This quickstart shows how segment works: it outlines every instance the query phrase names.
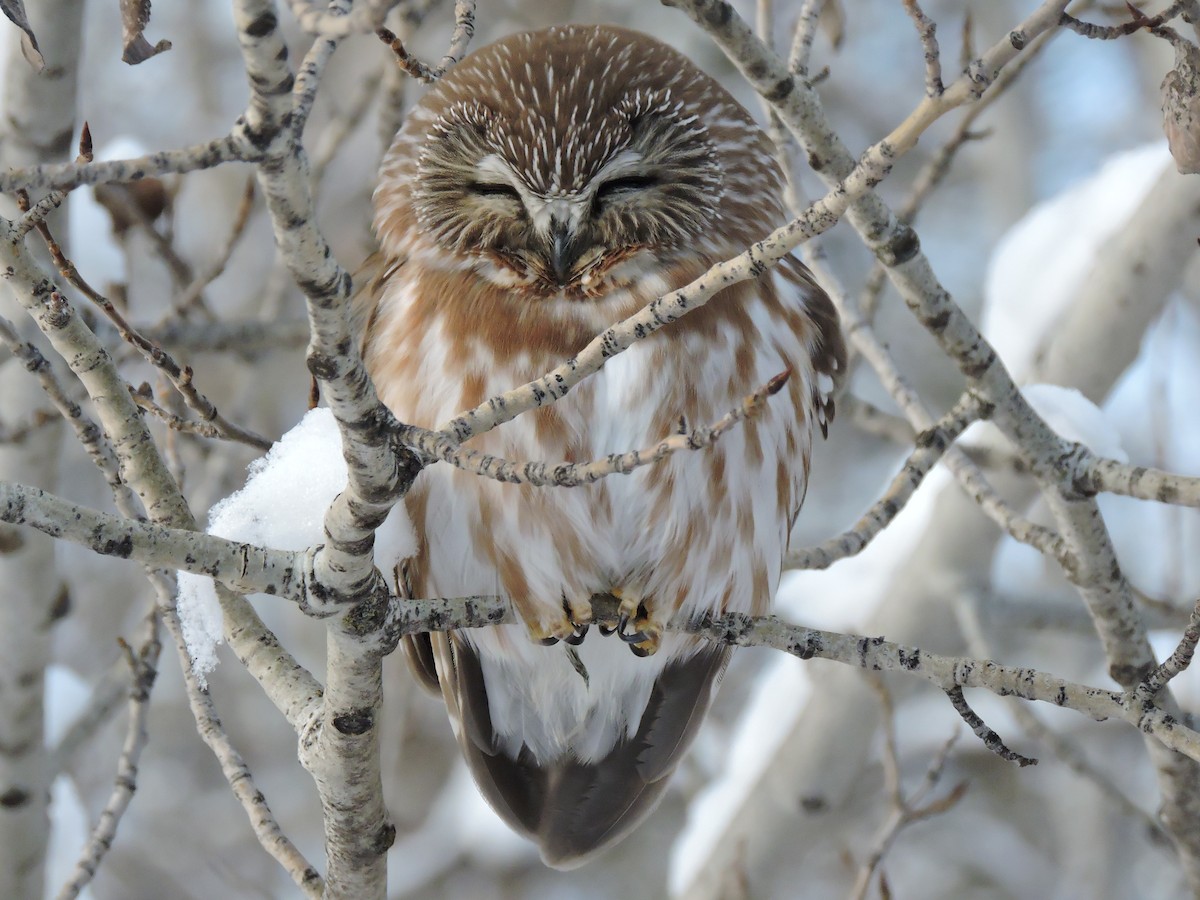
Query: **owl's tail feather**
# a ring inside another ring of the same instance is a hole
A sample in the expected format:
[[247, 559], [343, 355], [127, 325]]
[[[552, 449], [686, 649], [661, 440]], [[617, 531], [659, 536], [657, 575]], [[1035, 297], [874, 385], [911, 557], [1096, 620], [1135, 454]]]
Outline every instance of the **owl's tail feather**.
[[485, 685], [476, 652], [463, 640], [453, 635], [431, 635], [441, 685], [463, 754], [485, 799], [509, 825], [538, 843], [544, 863], [558, 869], [574, 869], [626, 835], [654, 809], [664, 792], [671, 773], [694, 738], [707, 711], [731, 653], [729, 647], [705, 646], [688, 658], [667, 665], [656, 682], [635, 735], [617, 744], [604, 759], [586, 763], [567, 756], [546, 764], [538, 762], [525, 747], [515, 759], [500, 751], [492, 727]]

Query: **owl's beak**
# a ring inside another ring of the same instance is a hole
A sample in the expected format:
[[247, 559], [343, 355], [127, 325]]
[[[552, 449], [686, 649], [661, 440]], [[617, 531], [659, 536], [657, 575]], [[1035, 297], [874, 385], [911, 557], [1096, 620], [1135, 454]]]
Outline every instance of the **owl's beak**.
[[557, 283], [561, 286], [565, 286], [570, 283], [572, 270], [580, 254], [568, 222], [553, 218], [550, 222], [549, 234], [550, 242], [550, 261]]

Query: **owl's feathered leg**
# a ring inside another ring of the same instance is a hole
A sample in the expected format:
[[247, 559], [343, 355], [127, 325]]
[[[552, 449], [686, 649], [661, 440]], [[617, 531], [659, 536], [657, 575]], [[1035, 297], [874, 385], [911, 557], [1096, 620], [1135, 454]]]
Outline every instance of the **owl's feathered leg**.
[[548, 646], [564, 641], [577, 643], [579, 636], [579, 626], [572, 620], [564, 602], [564, 611], [560, 614], [551, 613], [547, 615], [545, 605], [536, 602], [523, 595], [515, 594], [510, 597], [520, 619], [525, 626], [530, 639], [535, 643]]
[[533, 642], [548, 646], [563, 641], [572, 645], [578, 645], [587, 633], [593, 620], [593, 612], [589, 600], [570, 599], [564, 589], [561, 598], [562, 615], [546, 614], [546, 605], [534, 602], [522, 594], [512, 594], [512, 601]]

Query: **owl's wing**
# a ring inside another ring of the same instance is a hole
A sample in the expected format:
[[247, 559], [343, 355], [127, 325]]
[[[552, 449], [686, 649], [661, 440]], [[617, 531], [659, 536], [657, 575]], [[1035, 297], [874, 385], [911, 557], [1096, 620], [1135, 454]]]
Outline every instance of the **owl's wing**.
[[370, 342], [376, 319], [380, 310], [379, 300], [382, 289], [404, 263], [403, 259], [377, 249], [367, 257], [353, 276], [353, 286], [349, 304], [351, 332], [359, 341], [360, 350], [365, 348]]
[[[524, 747], [515, 759], [500, 750], [492, 726], [486, 687], [477, 653], [460, 635], [452, 633], [421, 636], [431, 648], [446, 705], [472, 775], [488, 802], [507, 823], [539, 844], [544, 862], [558, 869], [570, 869], [585, 863], [589, 857], [623, 837], [651, 812], [664, 792], [672, 772], [691, 743], [707, 711], [732, 651], [727, 646], [704, 646], [690, 657], [667, 665], [653, 686], [648, 704], [635, 734], [617, 744], [604, 758], [588, 763], [567, 756], [542, 766]], [[406, 651], [413, 654], [414, 646], [406, 643]]]
[[782, 278], [800, 292], [808, 320], [815, 332], [810, 343], [810, 358], [817, 378], [813, 386], [813, 406], [822, 435], [827, 437], [828, 425], [833, 419], [835, 411], [835, 399], [847, 374], [847, 354], [838, 314], [830, 297], [817, 283], [808, 269], [793, 255], [780, 260], [777, 270]]
[[437, 673], [432, 638], [429, 633], [419, 633], [402, 636], [402, 649], [410, 670], [419, 683], [434, 694], [440, 693], [441, 688]]

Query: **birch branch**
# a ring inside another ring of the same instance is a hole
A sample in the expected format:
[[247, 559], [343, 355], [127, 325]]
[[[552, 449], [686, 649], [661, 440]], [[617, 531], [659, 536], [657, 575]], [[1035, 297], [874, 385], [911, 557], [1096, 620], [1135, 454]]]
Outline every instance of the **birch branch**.
[[925, 477], [967, 428], [980, 418], [982, 410], [976, 398], [965, 394], [949, 413], [934, 425], [917, 436], [915, 449], [879, 500], [849, 530], [814, 547], [789, 552], [784, 563], [785, 568], [806, 569], [825, 569], [838, 560], [858, 554], [891, 523], [915, 493]]
[[[22, 242], [7, 240], [0, 243], [6, 263], [5, 274], [19, 303], [26, 309], [87, 390], [117, 458], [121, 480], [134, 490], [152, 520], [189, 530], [196, 528], [192, 515], [158, 453], [125, 384], [102, 345], [44, 275], [29, 260]], [[227, 608], [227, 637], [235, 648], [244, 642], [256, 645], [256, 650], [245, 649], [246, 654], [262, 650], [258, 639], [266, 629], [246, 602], [239, 598]], [[298, 704], [288, 693], [295, 690], [295, 681], [262, 681], [266, 693], [283, 710]], [[301, 670], [289, 654], [276, 644], [274, 648], [276, 669]], [[186, 651], [180, 656], [185, 675], [195, 677]], [[163, 614], [168, 627], [172, 627], [173, 608], [164, 603]], [[266, 809], [266, 804], [259, 794], [256, 808]], [[0, 222], [5, 231], [11, 230], [11, 223]], [[249, 781], [238, 790], [250, 790]], [[127, 516], [135, 512], [126, 506]], [[112, 544], [114, 550], [124, 549]]]
[[432, 83], [440, 78], [464, 56], [474, 32], [474, 20], [476, 3], [471, 0], [455, 0], [455, 25], [448, 49], [436, 67], [430, 66], [408, 53], [401, 40], [390, 30], [381, 27], [376, 31], [377, 35], [392, 51], [400, 68], [411, 77], [426, 83]]
[[[45, 669], [52, 659], [54, 617], [49, 614], [65, 588], [52, 543], [35, 535], [24, 535], [6, 528], [0, 531], [0, 690], [0, 894], [11, 900], [41, 900], [45, 892], [44, 864], [51, 830], [49, 817], [50, 763], [45, 748]], [[0, 171], [40, 161], [68, 159], [76, 126], [83, 11], [83, 0], [45, 0], [30, 6], [28, 19], [23, 8], [6, 3], [5, 10], [25, 32], [21, 37], [22, 53], [10, 52], [4, 62], [0, 139]], [[63, 429], [53, 426], [36, 431], [20, 444], [0, 447], [0, 478], [35, 480], [53, 487], [59, 477], [58, 452]], [[29, 411], [31, 397], [23, 391], [26, 375], [11, 361], [0, 370], [0, 418], [15, 419]], [[12, 319], [16, 311], [6, 292], [0, 291], [0, 315]], [[11, 200], [5, 198], [3, 213], [10, 216]], [[17, 361], [29, 368], [29, 358]]]
[[1082, 448], [1076, 466], [1068, 465], [1073, 482], [1080, 491], [1087, 494], [1105, 492], [1146, 500], [1195, 508], [1200, 508], [1200, 477], [1175, 474], [1151, 467], [1136, 466], [1098, 457]]
[[[317, 227], [306, 154], [290, 121], [295, 105], [291, 90], [294, 82], [274, 5], [268, 0], [235, 0], [234, 20], [252, 95], [243, 126], [264, 155], [257, 172], [271, 218], [278, 249], [305, 296], [310, 325], [308, 364], [339, 425], [348, 469], [348, 485], [324, 516], [327, 542], [314, 553], [306, 598], [311, 601], [342, 600], [355, 604], [349, 615], [331, 620], [327, 630], [326, 686], [319, 707], [300, 734], [301, 760], [317, 785], [323, 810], [327, 864], [325, 897], [383, 898], [386, 893], [386, 853], [396, 835], [383, 806], [377, 725], [382, 702], [381, 647], [378, 642], [380, 612], [386, 608], [386, 587], [372, 560], [374, 533], [420, 469], [414, 456], [392, 445], [381, 425], [387, 420], [350, 335], [346, 307], [352, 284]], [[337, 21], [350, 19], [347, 2], [336, 0], [329, 6]], [[328, 41], [317, 52], [333, 52]]]
[[925, 88], [927, 97], [935, 98], [944, 92], [940, 54], [936, 34], [936, 24], [924, 13], [917, 0], [904, 0], [904, 6], [907, 13], [912, 18], [924, 51], [925, 69]]
[[[1097, 721], [1117, 718], [1154, 736], [1160, 743], [1194, 760], [1200, 760], [1200, 734], [1133, 691], [1122, 693], [1072, 682], [1033, 669], [1005, 666], [988, 660], [943, 656], [875, 637], [837, 633], [791, 624], [772, 616], [757, 617], [734, 613], [697, 619], [677, 618], [667, 628], [693, 634], [727, 646], [758, 646], [783, 651], [804, 660], [825, 659], [869, 671], [902, 673], [917, 677], [945, 692], [966, 688], [981, 688], [1001, 696], [1012, 696], [1075, 710]], [[442, 631], [517, 623], [516, 615], [501, 598], [477, 596], [431, 600], [394, 599], [387, 623], [391, 637], [426, 631]], [[597, 621], [616, 616], [616, 610], [605, 608], [605, 598], [592, 598]]]
[[573, 487], [594, 483], [613, 474], [627, 474], [638, 468], [655, 464], [679, 451], [696, 451], [713, 447], [723, 434], [745, 420], [754, 418], [762, 412], [769, 397], [780, 391], [792, 373], [788, 370], [774, 377], [743, 399], [740, 405], [712, 424], [668, 437], [647, 448], [610, 455], [604, 459], [583, 463], [558, 463], [513, 461], [464, 448], [452, 441], [444, 432], [432, 431], [408, 425], [399, 425], [401, 441], [425, 456], [442, 460], [479, 476], [506, 483], [539, 486]]
[[38, 488], [0, 481], [0, 521], [27, 526], [48, 535], [81, 545], [101, 555], [132, 559], [154, 568], [173, 569], [217, 577], [237, 590], [249, 593], [265, 593], [297, 600], [301, 598], [303, 552], [279, 551], [231, 541], [189, 529], [181, 529], [109, 514], [76, 505]]
[[22, 188], [32, 192], [43, 190], [69, 190], [82, 185], [135, 181], [145, 177], [184, 173], [211, 168], [230, 162], [254, 162], [262, 157], [253, 144], [246, 141], [242, 131], [186, 148], [159, 152], [132, 159], [75, 163], [46, 164], [12, 168], [0, 173], [0, 192], [11, 193]]
[[[1153, 661], [1149, 644], [1094, 501], [1076, 499], [1057, 466], [1071, 451], [1028, 406], [994, 352], [939, 283], [912, 230], [902, 225], [876, 195], [855, 203], [846, 216], [869, 248], [875, 253], [912, 312], [981, 395], [996, 406], [995, 421], [1018, 448], [1046, 495], [1058, 522], [1064, 553], [1057, 555], [1088, 606], [1107, 654], [1111, 674], [1125, 686], [1135, 685]], [[761, 44], [728, 4], [717, 0], [669, 3], [681, 7], [710, 32], [736, 66], [773, 107], [807, 151], [818, 175], [828, 183], [838, 181], [854, 168], [854, 160], [830, 128], [812, 88], [796, 78]], [[904, 137], [920, 131], [940, 108], [982, 96], [1005, 66], [1033, 40], [1058, 26], [1066, 1], [1041, 3], [1020, 25], [978, 59], [938, 98], [926, 98], [894, 134], [901, 148]], [[1200, 817], [1200, 772], [1193, 762], [1165, 757], [1153, 743], [1149, 748], [1159, 773], [1169, 826], [1192, 887], [1200, 891], [1200, 830], [1193, 825]]]
[[139, 759], [149, 739], [146, 728], [151, 690], [157, 674], [157, 664], [161, 648], [158, 636], [158, 612], [152, 608], [142, 624], [145, 634], [136, 653], [129, 645], [123, 646], [131, 676], [131, 684], [128, 690], [128, 722], [125, 740], [118, 761], [114, 788], [87, 840], [68, 882], [58, 892], [58, 900], [74, 900], [93, 879], [104, 857], [113, 844], [119, 824], [133, 798], [137, 783]]

